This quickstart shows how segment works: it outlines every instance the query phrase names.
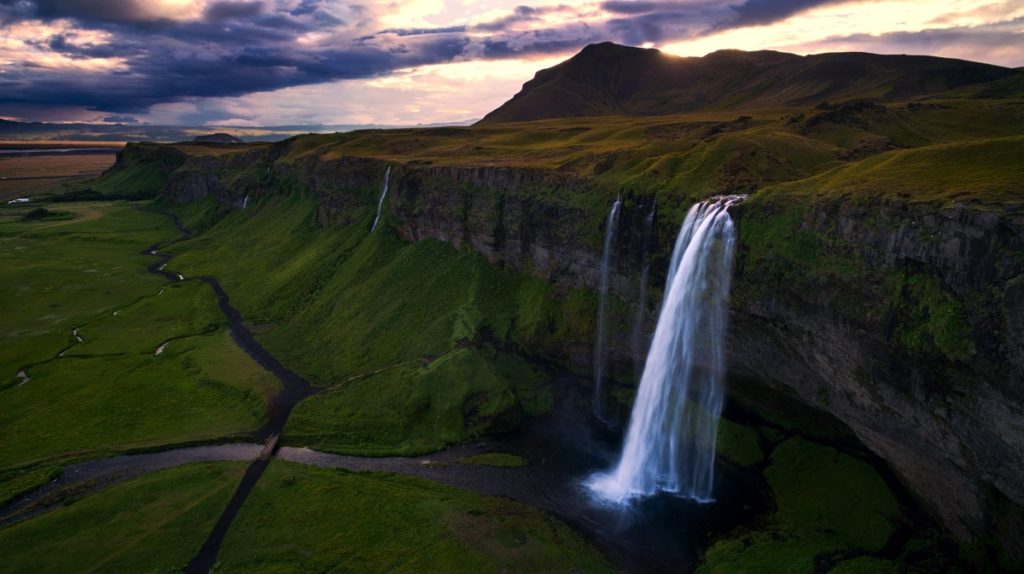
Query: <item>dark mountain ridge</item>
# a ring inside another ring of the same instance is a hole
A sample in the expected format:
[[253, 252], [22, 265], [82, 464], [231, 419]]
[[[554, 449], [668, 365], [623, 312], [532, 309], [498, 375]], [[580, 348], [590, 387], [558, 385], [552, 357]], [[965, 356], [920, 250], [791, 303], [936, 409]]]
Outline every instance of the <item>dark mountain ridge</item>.
[[866, 53], [828, 53], [805, 56], [773, 51], [720, 50], [702, 57], [677, 57], [652, 49], [635, 48], [607, 42], [587, 46], [575, 56], [551, 68], [539, 71], [513, 98], [484, 117], [480, 123], [527, 121], [548, 118], [611, 115], [659, 115], [718, 110], [735, 110], [812, 105], [827, 100], [871, 99], [879, 101], [902, 100], [934, 95], [966, 86], [984, 84], [1023, 74], [1018, 70], [987, 64], [928, 56], [882, 55]]

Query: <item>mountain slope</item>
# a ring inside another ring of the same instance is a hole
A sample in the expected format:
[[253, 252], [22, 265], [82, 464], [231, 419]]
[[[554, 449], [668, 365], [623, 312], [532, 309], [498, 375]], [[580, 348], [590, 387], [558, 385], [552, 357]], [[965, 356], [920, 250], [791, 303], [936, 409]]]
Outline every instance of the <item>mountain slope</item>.
[[700, 111], [753, 109], [773, 107], [804, 106], [827, 100], [873, 99], [878, 100], [902, 100], [946, 92], [960, 87], [987, 83], [1014, 76], [1024, 76], [1020, 71], [986, 64], [926, 56], [892, 56], [863, 53], [835, 53], [804, 56], [772, 51], [747, 52], [735, 50], [716, 51], [703, 57], [679, 58], [653, 50], [604, 43], [590, 45], [565, 62], [539, 72], [510, 100], [483, 118], [480, 123], [527, 121], [547, 118], [610, 115], [661, 115]]

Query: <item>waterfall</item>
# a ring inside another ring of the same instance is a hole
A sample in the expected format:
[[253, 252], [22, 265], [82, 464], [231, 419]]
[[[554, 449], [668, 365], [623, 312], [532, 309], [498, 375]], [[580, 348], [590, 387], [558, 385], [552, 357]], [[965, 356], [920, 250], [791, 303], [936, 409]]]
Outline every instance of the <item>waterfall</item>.
[[728, 301], [735, 236], [733, 223], [727, 209], [745, 196], [722, 196], [698, 203], [690, 209], [681, 228], [673, 253], [663, 302], [618, 464], [610, 473], [597, 475], [589, 481], [590, 488], [602, 498], [618, 503], [664, 490], [705, 503], [712, 500], [713, 472], [717, 427], [724, 396], [723, 384]]
[[594, 353], [594, 388], [593, 407], [595, 415], [605, 421], [604, 405], [605, 401], [604, 383], [604, 372], [606, 364], [607, 344], [605, 329], [606, 315], [606, 302], [609, 285], [609, 277], [616, 230], [619, 213], [621, 206], [621, 198], [617, 198], [613, 204], [606, 225], [600, 274], [598, 312]]
[[646, 316], [646, 295], [649, 279], [650, 263], [649, 258], [650, 244], [653, 232], [653, 224], [656, 207], [656, 203], [652, 202], [651, 208], [644, 222], [643, 239], [641, 257], [642, 263], [637, 311], [634, 321], [632, 337], [632, 345], [634, 360], [636, 381], [641, 379], [644, 362], [639, 358], [645, 355], [645, 343], [643, 335], [644, 320]]
[[386, 169], [384, 180], [382, 193], [379, 200], [376, 216], [371, 228], [371, 233], [375, 230], [381, 217], [383, 204], [387, 195], [389, 186], [389, 179], [391, 167], [389, 164]]
[[247, 207], [247, 205], [249, 198], [249, 194], [247, 194], [244, 196], [242, 208], [244, 211]]

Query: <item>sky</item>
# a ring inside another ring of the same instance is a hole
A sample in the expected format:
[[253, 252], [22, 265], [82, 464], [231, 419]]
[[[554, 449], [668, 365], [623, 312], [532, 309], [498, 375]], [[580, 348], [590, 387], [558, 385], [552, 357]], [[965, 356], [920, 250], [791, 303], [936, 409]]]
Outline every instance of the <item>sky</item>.
[[614, 0], [577, 2], [566, 0], [361, 0], [354, 2], [333, 0], [0, 0], [0, 118], [36, 121], [258, 126], [364, 124], [409, 125], [476, 120], [512, 96], [537, 70], [557, 64], [590, 43], [605, 41], [648, 47], [683, 56], [700, 56], [719, 49], [774, 49], [802, 54], [841, 51], [940, 55], [1015, 67], [1024, 66], [1024, 0]]

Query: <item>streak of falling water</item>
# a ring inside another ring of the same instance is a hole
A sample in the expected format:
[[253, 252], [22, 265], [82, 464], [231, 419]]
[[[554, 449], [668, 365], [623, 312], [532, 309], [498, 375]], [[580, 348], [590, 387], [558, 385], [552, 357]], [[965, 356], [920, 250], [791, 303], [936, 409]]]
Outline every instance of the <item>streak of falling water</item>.
[[384, 180], [382, 193], [379, 200], [376, 216], [371, 228], [371, 233], [375, 230], [381, 217], [383, 204], [387, 195], [389, 187], [389, 180], [391, 167], [389, 164], [386, 169]]
[[604, 239], [599, 284], [599, 300], [594, 353], [594, 388], [593, 407], [595, 416], [602, 420], [606, 420], [604, 379], [607, 362], [606, 303], [610, 278], [610, 269], [613, 258], [617, 225], [621, 206], [621, 198], [617, 198], [613, 204], [607, 220]]
[[745, 196], [721, 196], [699, 203], [691, 208], [682, 226], [674, 250], [662, 306], [618, 464], [611, 472], [593, 476], [587, 483], [595, 494], [608, 501], [621, 504], [632, 499], [665, 491], [703, 502], [712, 501], [713, 473], [717, 428], [724, 396], [725, 340], [735, 232], [728, 208]]

